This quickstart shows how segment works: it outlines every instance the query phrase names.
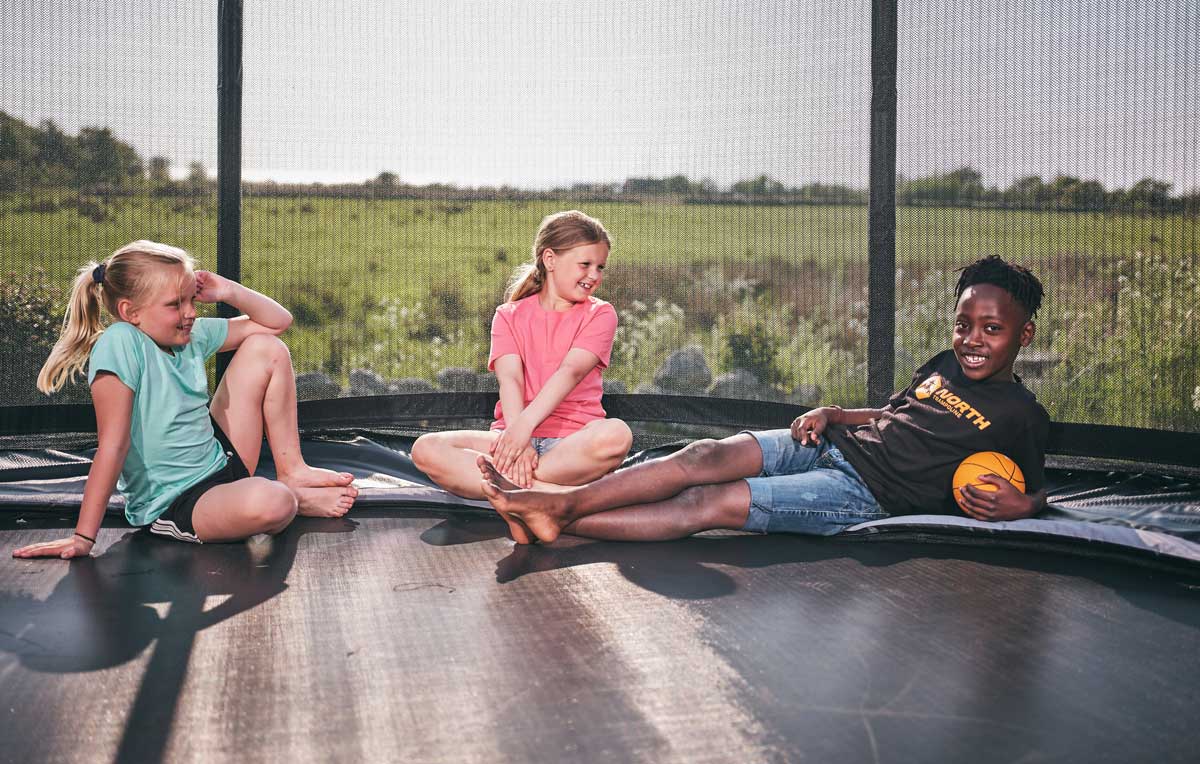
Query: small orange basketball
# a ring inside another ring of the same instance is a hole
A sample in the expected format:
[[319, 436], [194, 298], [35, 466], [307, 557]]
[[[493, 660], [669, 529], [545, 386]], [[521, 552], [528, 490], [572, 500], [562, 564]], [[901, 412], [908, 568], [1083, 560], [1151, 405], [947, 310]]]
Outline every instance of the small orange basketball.
[[995, 486], [979, 480], [980, 475], [993, 474], [1005, 479], [1023, 493], [1025, 489], [1025, 480], [1022, 472], [1013, 460], [1001, 453], [992, 451], [976, 452], [963, 460], [954, 473], [952, 481], [954, 500], [962, 507], [962, 488], [967, 485], [972, 485], [980, 490], [992, 492], [998, 490]]

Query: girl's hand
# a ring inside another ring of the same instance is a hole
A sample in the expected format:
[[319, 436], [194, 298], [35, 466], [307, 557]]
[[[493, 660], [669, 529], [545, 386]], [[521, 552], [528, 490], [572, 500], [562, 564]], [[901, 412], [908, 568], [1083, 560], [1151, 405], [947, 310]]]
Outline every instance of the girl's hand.
[[198, 302], [207, 303], [224, 302], [232, 287], [233, 282], [215, 273], [204, 271], [196, 271], [196, 291], [194, 299]]
[[997, 487], [996, 491], [989, 491], [970, 485], [964, 486], [962, 490], [963, 501], [961, 505], [965, 513], [971, 518], [983, 521], [998, 521], [1022, 519], [1033, 515], [1039, 506], [1036, 497], [1026, 495], [1002, 477], [992, 474], [979, 476], [978, 480]]
[[57, 557], [63, 559], [89, 556], [93, 543], [78, 536], [71, 537], [54, 541], [35, 543], [18, 549], [13, 552], [13, 557], [22, 558]]
[[[530, 487], [533, 471], [537, 465], [537, 455], [530, 445], [530, 437], [518, 423], [514, 424], [502, 432], [500, 436], [491, 446], [491, 453], [495, 467], [502, 474], [523, 487]], [[525, 481], [514, 479], [518, 459], [524, 460], [523, 468], [527, 474]]]
[[528, 488], [532, 487], [535, 472], [538, 460], [537, 451], [531, 446], [527, 446], [525, 450], [519, 454], [513, 463], [511, 473], [505, 475], [514, 483], [523, 488]]
[[829, 408], [821, 407], [810, 411], [794, 420], [790, 427], [792, 437], [803, 445], [815, 445], [821, 442], [820, 436], [830, 423], [829, 418]]

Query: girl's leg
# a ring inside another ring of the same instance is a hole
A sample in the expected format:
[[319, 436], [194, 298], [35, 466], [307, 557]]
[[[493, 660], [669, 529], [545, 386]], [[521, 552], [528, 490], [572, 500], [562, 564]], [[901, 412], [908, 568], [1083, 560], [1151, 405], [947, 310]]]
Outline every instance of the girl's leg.
[[490, 459], [490, 447], [499, 437], [499, 432], [470, 430], [427, 433], [418, 438], [412, 447], [411, 457], [415, 465], [440, 487], [459, 496], [470, 499], [483, 499], [484, 495], [481, 487], [476, 460], [482, 455]]
[[282, 341], [272, 335], [261, 334], [248, 337], [237, 350], [213, 397], [209, 410], [252, 475], [257, 470], [264, 430], [273, 456], [278, 477], [297, 497], [300, 514], [316, 516], [339, 516], [344, 514], [343, 504], [357, 496], [357, 489], [350, 485], [353, 475], [308, 466], [301, 455], [297, 422], [295, 378], [288, 349]]
[[[541, 459], [535, 472], [535, 478], [538, 483], [546, 483], [545, 490], [555, 490], [560, 486], [575, 486], [590, 482], [619, 467], [627, 455], [632, 443], [632, 434], [629, 426], [619, 419], [601, 419], [590, 422], [578, 431], [567, 436]], [[534, 488], [544, 488], [535, 483]]]
[[290, 523], [297, 511], [297, 499], [285, 484], [259, 477], [251, 477], [210, 488], [196, 501], [192, 514], [192, 525], [199, 540], [208, 543], [242, 540], [258, 533], [279, 533]]
[[553, 541], [565, 527], [589, 515], [618, 508], [662, 502], [693, 486], [729, 483], [761, 474], [763, 461], [762, 451], [754, 437], [745, 432], [721, 440], [700, 440], [667, 457], [652, 460], [608, 474], [591, 483], [559, 492], [517, 490], [498, 477], [484, 459], [476, 463], [483, 476], [480, 485], [488, 499], [502, 515], [520, 519], [540, 540]]

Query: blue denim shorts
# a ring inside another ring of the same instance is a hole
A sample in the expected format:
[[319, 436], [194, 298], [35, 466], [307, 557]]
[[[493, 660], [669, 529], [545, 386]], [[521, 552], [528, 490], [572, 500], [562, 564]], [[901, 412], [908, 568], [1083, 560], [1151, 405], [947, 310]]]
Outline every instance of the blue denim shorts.
[[755, 438], [763, 452], [763, 469], [760, 476], [746, 479], [751, 491], [749, 515], [742, 530], [763, 533], [799, 533], [830, 536], [859, 523], [888, 517], [857, 472], [825, 436], [819, 444], [803, 446], [792, 437], [789, 429], [748, 433]]
[[561, 442], [563, 438], [557, 437], [531, 437], [530, 444], [537, 454], [539, 458], [543, 456], [547, 453], [559, 443]]

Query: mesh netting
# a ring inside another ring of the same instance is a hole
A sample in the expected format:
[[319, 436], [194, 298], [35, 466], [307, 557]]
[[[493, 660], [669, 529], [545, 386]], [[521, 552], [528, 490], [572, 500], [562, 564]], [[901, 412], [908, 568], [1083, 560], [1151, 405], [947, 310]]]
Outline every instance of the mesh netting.
[[[288, 306], [296, 321], [287, 334], [304, 400], [395, 393], [491, 391], [496, 381], [486, 370], [489, 322], [512, 270], [526, 260], [537, 224], [547, 213], [577, 207], [603, 221], [616, 242], [599, 296], [615, 304], [621, 319], [605, 389], [800, 403], [865, 404], [867, 368], [867, 179], [870, 150], [870, 4], [615, 1], [599, 3], [246, 4], [244, 24], [242, 279]], [[949, 342], [955, 269], [983, 254], [998, 253], [1033, 267], [1048, 288], [1037, 335], [1017, 369], [1057, 420], [1200, 432], [1197, 129], [1200, 10], [1167, 0], [1063, 7], [1032, 0], [1022, 3], [923, 3], [899, 8], [896, 384]], [[152, 238], [183, 246], [212, 269], [216, 245], [216, 3], [153, 4], [130, 0], [63, 9], [18, 0], [0, 20], [0, 244], [5, 290], [0, 332], [0, 406], [86, 399], [86, 389], [49, 399], [33, 391], [33, 379], [53, 339], [73, 269], [135, 238]]]

